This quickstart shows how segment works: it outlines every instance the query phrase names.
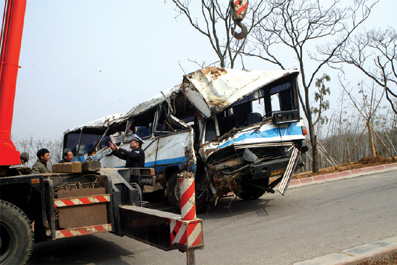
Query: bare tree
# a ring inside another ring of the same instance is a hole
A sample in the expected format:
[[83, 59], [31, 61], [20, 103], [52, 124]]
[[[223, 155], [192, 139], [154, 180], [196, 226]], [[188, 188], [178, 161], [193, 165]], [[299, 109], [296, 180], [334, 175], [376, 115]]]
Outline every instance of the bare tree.
[[353, 104], [357, 110], [365, 120], [366, 122], [364, 129], [364, 131], [366, 127], [368, 130], [368, 147], [370, 155], [374, 157], [378, 155], [375, 144], [374, 140], [374, 136], [373, 121], [375, 118], [375, 114], [379, 106], [384, 94], [384, 91], [378, 100], [376, 94], [374, 86], [373, 85], [369, 96], [364, 88], [364, 84], [362, 81], [360, 85], [361, 87], [358, 93], [362, 95], [361, 103], [356, 99], [352, 95], [351, 91], [347, 91], [344, 85], [342, 84], [344, 91], [349, 97]]
[[[246, 43], [246, 39], [238, 40], [234, 39], [230, 33], [233, 26], [230, 10], [229, 1], [207, 0], [201, 0], [201, 13], [199, 13], [195, 10], [191, 0], [172, 0], [180, 14], [184, 15], [195, 29], [208, 38], [211, 46], [219, 59], [219, 66], [223, 68], [227, 66], [233, 68], [240, 52]], [[270, 1], [250, 1], [247, 19], [243, 20], [251, 23], [248, 27], [248, 34], [263, 20], [273, 11], [273, 9], [280, 5], [280, 0], [274, 0]]]
[[378, 85], [384, 89], [386, 93], [386, 97], [390, 104], [395, 114], [397, 114], [397, 73], [396, 69], [397, 65], [397, 34], [394, 28], [389, 28], [385, 30], [372, 30], [355, 36], [349, 43], [345, 43], [342, 49], [338, 50], [337, 56], [333, 62], [338, 63], [342, 62], [347, 63], [356, 67], [363, 73]]
[[[318, 119], [313, 117], [312, 98], [312, 89], [321, 70], [329, 62], [351, 37], [351, 36], [368, 17], [373, 6], [376, 2], [369, 3], [365, 0], [355, 1], [353, 6], [343, 6], [338, 0], [326, 1], [315, 0], [311, 1], [303, 0], [287, 0], [270, 14], [266, 20], [262, 20], [254, 32], [256, 41], [250, 46], [250, 50], [246, 49], [244, 54], [256, 57], [285, 69], [298, 66], [300, 73], [300, 84], [299, 99], [308, 122], [313, 160], [313, 171], [317, 173], [319, 169], [318, 158], [317, 137], [313, 123]], [[330, 52], [324, 54], [324, 49]]]
[[34, 164], [37, 159], [37, 151], [42, 148], [46, 148], [50, 151], [51, 159], [51, 164], [58, 163], [62, 158], [62, 139], [56, 140], [38, 139], [31, 137], [21, 138], [14, 142], [17, 150], [21, 152], [25, 152], [29, 153], [30, 158], [28, 164], [30, 167]]
[[[396, 127], [397, 115], [387, 106], [382, 105], [385, 92], [372, 82], [372, 86], [366, 85], [363, 81], [358, 84], [358, 89], [354, 86], [350, 86], [349, 81], [339, 76], [339, 86], [342, 87], [344, 92], [340, 94], [338, 102], [339, 107], [332, 114], [323, 138], [319, 133], [319, 139], [331, 156], [335, 158], [340, 164], [357, 161], [369, 156], [373, 157], [378, 154], [380, 160], [384, 156], [392, 156], [397, 154], [396, 149], [397, 138]], [[320, 165], [324, 165], [324, 159], [320, 158]], [[356, 93], [357, 89], [362, 92]]]

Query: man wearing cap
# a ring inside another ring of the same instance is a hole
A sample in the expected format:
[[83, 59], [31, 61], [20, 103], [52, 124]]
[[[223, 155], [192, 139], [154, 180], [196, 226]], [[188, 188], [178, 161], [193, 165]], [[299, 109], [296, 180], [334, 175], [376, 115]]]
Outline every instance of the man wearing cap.
[[145, 155], [143, 149], [141, 148], [143, 143], [142, 139], [136, 135], [134, 135], [130, 143], [130, 148], [133, 150], [129, 151], [128, 151], [122, 148], [111, 142], [109, 142], [109, 148], [114, 151], [111, 153], [121, 159], [126, 160], [126, 167], [144, 167], [145, 165]]
[[[138, 136], [134, 135], [131, 140], [130, 145], [131, 151], [128, 151], [122, 148], [120, 148], [115, 144], [111, 142], [109, 142], [109, 148], [114, 151], [111, 153], [121, 159], [126, 160], [126, 167], [144, 167], [145, 165], [145, 155], [143, 149], [141, 148], [143, 143], [142, 139]], [[130, 179], [131, 182], [135, 182], [139, 184], [141, 188], [142, 189], [143, 189], [143, 185], [139, 180], [139, 176], [132, 175]]]

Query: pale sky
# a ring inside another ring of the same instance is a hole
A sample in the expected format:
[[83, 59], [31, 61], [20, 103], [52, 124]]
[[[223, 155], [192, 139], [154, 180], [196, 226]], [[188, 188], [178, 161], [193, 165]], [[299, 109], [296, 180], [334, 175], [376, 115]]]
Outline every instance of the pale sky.
[[[63, 138], [63, 132], [67, 130], [112, 113], [126, 112], [135, 105], [182, 81], [183, 72], [181, 66], [187, 74], [201, 68], [188, 60], [211, 63], [217, 59], [206, 37], [191, 27], [183, 15], [175, 18], [177, 14], [171, 1], [95, 0], [28, 0], [27, 4], [20, 60], [15, 103], [12, 131], [13, 139], [29, 137], [55, 139]], [[381, 0], [373, 11], [371, 22], [366, 24], [380, 27], [395, 26], [397, 19], [394, 13], [397, 8], [397, 0]], [[262, 61], [254, 62], [251, 59], [245, 68], [266, 70]]]

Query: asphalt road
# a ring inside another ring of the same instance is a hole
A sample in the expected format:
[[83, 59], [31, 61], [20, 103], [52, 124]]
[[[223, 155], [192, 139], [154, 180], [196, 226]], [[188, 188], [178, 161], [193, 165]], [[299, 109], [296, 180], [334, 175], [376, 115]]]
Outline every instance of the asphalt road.
[[[210, 208], [208, 212], [197, 216], [203, 219], [205, 249], [195, 251], [196, 264], [290, 264], [365, 244], [397, 235], [397, 170], [385, 172], [288, 189], [285, 198], [279, 194], [266, 194], [256, 201], [245, 201], [238, 199], [225, 198], [219, 201], [217, 206]], [[93, 236], [78, 237], [36, 244], [30, 264], [186, 264], [186, 254], [176, 251], [165, 252], [126, 237], [119, 237], [109, 233]]]

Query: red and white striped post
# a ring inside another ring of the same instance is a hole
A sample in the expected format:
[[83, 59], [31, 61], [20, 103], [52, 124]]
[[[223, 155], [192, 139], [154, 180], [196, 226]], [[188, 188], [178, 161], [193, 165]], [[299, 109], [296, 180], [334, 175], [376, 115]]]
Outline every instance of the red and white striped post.
[[[196, 219], [195, 191], [195, 186], [194, 175], [192, 172], [188, 172], [184, 171], [178, 175], [179, 177], [180, 198], [181, 210], [181, 219], [186, 221]], [[195, 265], [195, 259], [194, 250], [186, 250], [187, 265]]]

